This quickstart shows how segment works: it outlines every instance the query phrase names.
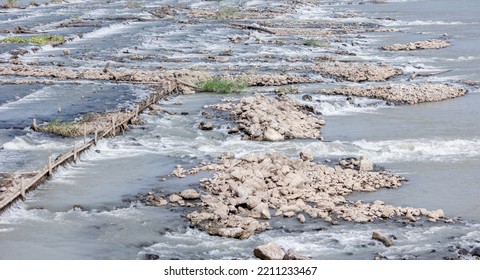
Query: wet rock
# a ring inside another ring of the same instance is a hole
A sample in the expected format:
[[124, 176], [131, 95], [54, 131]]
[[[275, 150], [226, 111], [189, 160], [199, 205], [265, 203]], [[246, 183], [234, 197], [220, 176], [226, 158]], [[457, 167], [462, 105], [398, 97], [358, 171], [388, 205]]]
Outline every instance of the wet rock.
[[444, 218], [445, 217], [444, 213], [442, 209], [438, 209], [438, 210], [433, 211], [427, 214], [428, 217], [432, 219], [437, 220], [441, 218]]
[[377, 240], [381, 242], [387, 247], [389, 247], [393, 245], [393, 241], [388, 237], [377, 231], [374, 231], [372, 234], [372, 239]]
[[237, 127], [232, 127], [228, 132], [228, 134], [235, 134], [240, 132], [239, 128]]
[[301, 255], [294, 251], [295, 250], [289, 249], [285, 255], [283, 259], [286, 260], [309, 260], [312, 258], [310, 257]]
[[283, 260], [285, 253], [281, 247], [275, 243], [272, 242], [267, 244], [258, 246], [254, 249], [254, 255], [258, 258], [262, 260]]
[[192, 189], [188, 189], [183, 191], [178, 195], [181, 197], [186, 200], [191, 200], [200, 198], [200, 194], [196, 190]]
[[480, 247], [476, 247], [469, 253], [473, 256], [480, 257]]
[[182, 201], [182, 197], [176, 194], [173, 194], [169, 196], [169, 199], [171, 203], [177, 203], [181, 201]]
[[206, 122], [202, 122], [199, 124], [199, 128], [202, 130], [213, 130], [213, 124], [209, 122], [205, 123]]
[[144, 260], [158, 260], [160, 258], [159, 255], [150, 253], [146, 253], [148, 254], [144, 254], [143, 257]]
[[313, 99], [311, 95], [305, 94], [307, 95], [303, 95], [302, 97], [302, 100], [308, 101], [312, 101]]
[[459, 249], [458, 254], [461, 255], [466, 255], [470, 252], [466, 249], [464, 248], [460, 248], [462, 249]]

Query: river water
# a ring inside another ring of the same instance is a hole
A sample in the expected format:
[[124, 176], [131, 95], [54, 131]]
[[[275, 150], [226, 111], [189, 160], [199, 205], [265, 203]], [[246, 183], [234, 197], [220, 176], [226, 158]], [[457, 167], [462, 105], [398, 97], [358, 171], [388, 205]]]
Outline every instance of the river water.
[[[221, 116], [214, 117], [215, 130], [203, 132], [197, 128], [204, 106], [220, 101], [224, 96], [204, 93], [174, 96], [159, 102], [164, 110], [178, 114], [142, 115], [144, 125], [134, 127], [122, 136], [101, 140], [97, 146], [83, 155], [77, 164], [61, 168], [52, 179], [0, 215], [0, 259], [143, 259], [148, 254], [156, 254], [161, 259], [250, 259], [255, 246], [272, 241], [315, 259], [372, 259], [378, 254], [391, 259], [428, 259], [457, 258], [459, 248], [471, 249], [480, 245], [480, 99], [479, 90], [472, 87], [466, 96], [441, 102], [408, 106], [393, 106], [381, 101], [359, 98], [349, 102], [343, 97], [329, 97], [314, 93], [320, 88], [334, 86], [327, 78], [326, 84], [298, 85], [301, 95], [294, 97], [311, 105], [323, 114], [327, 124], [321, 131], [326, 141], [300, 140], [272, 143], [242, 141], [239, 135], [226, 134], [232, 123]], [[271, 222], [273, 229], [244, 240], [214, 237], [190, 227], [184, 216], [190, 209], [149, 207], [139, 202], [138, 196], [150, 191], [167, 194], [198, 186], [198, 178], [210, 176], [204, 173], [185, 179], [169, 177], [175, 166], [193, 167], [203, 161], [212, 161], [223, 152], [234, 152], [238, 156], [252, 152], [276, 150], [293, 157], [305, 147], [313, 149], [316, 161], [337, 160], [343, 157], [366, 155], [377, 165], [406, 177], [410, 181], [398, 189], [351, 195], [348, 199], [370, 201], [379, 199], [394, 205], [441, 209], [450, 217], [462, 217], [461, 221], [453, 224], [420, 222], [406, 225], [392, 221], [367, 224], [341, 223], [335, 226], [314, 219], [300, 225], [295, 219], [273, 218]], [[325, 49], [314, 49], [296, 44], [282, 46], [259, 44], [251, 37], [244, 44], [234, 45], [225, 37], [245, 32], [227, 28], [224, 21], [179, 24], [177, 19], [117, 22], [109, 16], [151, 18], [145, 11], [166, 4], [199, 8], [234, 4], [234, 2], [138, 1], [73, 1], [69, 3], [0, 12], [0, 30], [20, 25], [40, 31], [71, 36], [82, 34], [59, 48], [46, 47], [20, 57], [24, 63], [78, 67], [101, 67], [109, 60], [115, 68], [195, 68], [221, 72], [228, 66], [243, 71], [283, 66], [287, 58], [326, 55]], [[429, 81], [455, 83], [460, 80], [480, 80], [480, 21], [478, 17], [480, 5], [476, 0], [449, 1], [445, 0], [398, 0], [383, 4], [373, 4], [362, 1], [316, 1], [315, 5], [296, 5], [296, 15], [287, 14], [275, 20], [329, 20], [347, 23], [357, 21], [399, 29], [399, 32], [369, 33], [342, 36], [347, 49], [356, 53], [350, 60], [386, 62], [413, 72], [447, 72], [422, 79]], [[27, 128], [34, 117], [41, 123], [58, 119], [72, 120], [87, 112], [99, 112], [128, 107], [149, 94], [149, 87], [103, 82], [80, 81], [57, 83], [53, 85], [0, 85], [0, 172], [36, 170], [45, 165], [49, 154], [60, 154], [74, 146], [72, 140], [34, 132]], [[408, 52], [385, 52], [378, 49], [383, 45], [447, 37], [452, 45], [446, 49]], [[370, 239], [373, 229], [395, 236], [395, 245], [388, 248]], [[282, 1], [236, 1], [246, 8], [292, 5]], [[0, 60], [6, 66], [12, 50], [26, 47], [13, 44], [0, 44]], [[230, 49], [235, 53], [228, 63], [214, 63], [207, 57]], [[93, 24], [58, 29], [58, 24], [73, 19]], [[274, 35], [253, 32], [257, 39], [267, 40]], [[354, 18], [334, 16], [345, 12], [357, 14]], [[132, 54], [147, 56], [142, 62], [131, 58]], [[410, 82], [408, 76], [395, 78], [396, 82]], [[312, 94], [313, 101], [301, 100], [303, 94]], [[274, 58], [263, 64], [257, 62], [266, 57]], [[67, 48], [71, 55], [60, 55]]]

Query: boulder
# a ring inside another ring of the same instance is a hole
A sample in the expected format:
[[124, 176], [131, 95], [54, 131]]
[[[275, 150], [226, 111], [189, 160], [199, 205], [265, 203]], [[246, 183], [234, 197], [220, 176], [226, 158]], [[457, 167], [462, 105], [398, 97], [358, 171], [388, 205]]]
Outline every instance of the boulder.
[[277, 244], [272, 242], [267, 244], [258, 246], [254, 249], [254, 255], [258, 258], [264, 260], [283, 260], [285, 253], [281, 247]]
[[263, 219], [267, 219], [267, 220], [271, 219], [271, 216], [268, 205], [265, 203], [261, 203], [251, 210], [251, 212], [250, 216], [254, 218]]
[[360, 157], [359, 166], [359, 171], [363, 171], [368, 172], [373, 170], [373, 166], [372, 162], [367, 159], [369, 158], [364, 157]]
[[271, 128], [269, 128], [264, 132], [263, 136], [263, 140], [268, 141], [274, 141], [272, 142], [278, 141], [282, 141], [284, 140], [284, 136], [280, 134], [280, 133], [275, 130]]
[[213, 124], [209, 122], [206, 123], [202, 122], [199, 124], [199, 128], [202, 130], [213, 130]]
[[283, 259], [286, 260], [309, 260], [312, 258], [310, 257], [301, 255], [294, 251], [295, 250], [289, 249], [285, 255]]
[[183, 191], [178, 195], [181, 197], [186, 200], [189, 200], [196, 199], [200, 198], [200, 194], [196, 190], [192, 189], [188, 189]]
[[300, 152], [300, 158], [304, 161], [313, 161], [313, 152], [309, 149], [305, 149]]
[[428, 216], [428, 217], [432, 219], [437, 220], [441, 218], [445, 218], [444, 213], [442, 209], [437, 209], [439, 210], [432, 211], [426, 215]]
[[374, 231], [372, 234], [372, 239], [377, 240], [381, 242], [387, 247], [389, 247], [393, 245], [393, 241], [388, 237], [377, 231]]

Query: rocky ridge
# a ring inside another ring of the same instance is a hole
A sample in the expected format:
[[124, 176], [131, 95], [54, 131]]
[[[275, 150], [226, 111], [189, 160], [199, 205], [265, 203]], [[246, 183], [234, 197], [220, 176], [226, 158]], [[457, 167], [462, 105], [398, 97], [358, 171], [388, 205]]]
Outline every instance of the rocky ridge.
[[281, 141], [286, 139], [303, 138], [312, 138], [316, 139], [320, 138], [320, 129], [326, 122], [312, 113], [313, 109], [300, 104], [294, 100], [288, 97], [284, 97], [274, 98], [259, 94], [253, 96], [241, 98], [237, 103], [222, 103], [211, 106], [207, 106], [218, 110], [231, 111], [230, 115], [238, 125], [237, 130], [245, 134], [244, 140], [271, 141]]
[[359, 96], [364, 97], [375, 98], [402, 104], [414, 104], [426, 102], [440, 101], [457, 97], [462, 96], [467, 93], [466, 89], [446, 84], [425, 83], [421, 84], [392, 84], [384, 86], [370, 87], [363, 87], [355, 86], [331, 89], [332, 90], [322, 90], [321, 94], [334, 95]]

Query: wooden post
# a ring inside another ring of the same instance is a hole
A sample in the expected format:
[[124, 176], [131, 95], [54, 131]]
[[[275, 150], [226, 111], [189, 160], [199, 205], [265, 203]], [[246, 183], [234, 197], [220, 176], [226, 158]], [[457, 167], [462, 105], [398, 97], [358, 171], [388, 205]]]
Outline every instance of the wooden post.
[[95, 145], [97, 143], [98, 137], [98, 130], [95, 130], [94, 143]]
[[76, 144], [74, 141], [73, 154], [74, 162], [78, 161], [77, 160], [77, 153]]
[[86, 127], [86, 123], [84, 123], [84, 128], [83, 126], [84, 130], [84, 145], [86, 142], [86, 134], [87, 136]]
[[21, 195], [23, 200], [25, 200], [26, 196], [26, 189], [25, 182], [23, 177], [21, 177]]
[[115, 129], [116, 131], [115, 122], [115, 116], [112, 116], [112, 133], [114, 137], [115, 135]]
[[137, 105], [136, 108], [135, 114], [135, 118], [138, 118], [139, 111], [140, 107], [140, 105]]
[[49, 155], [48, 160], [48, 166], [49, 172], [49, 176], [52, 176], [53, 172], [52, 162], [51, 155]]

